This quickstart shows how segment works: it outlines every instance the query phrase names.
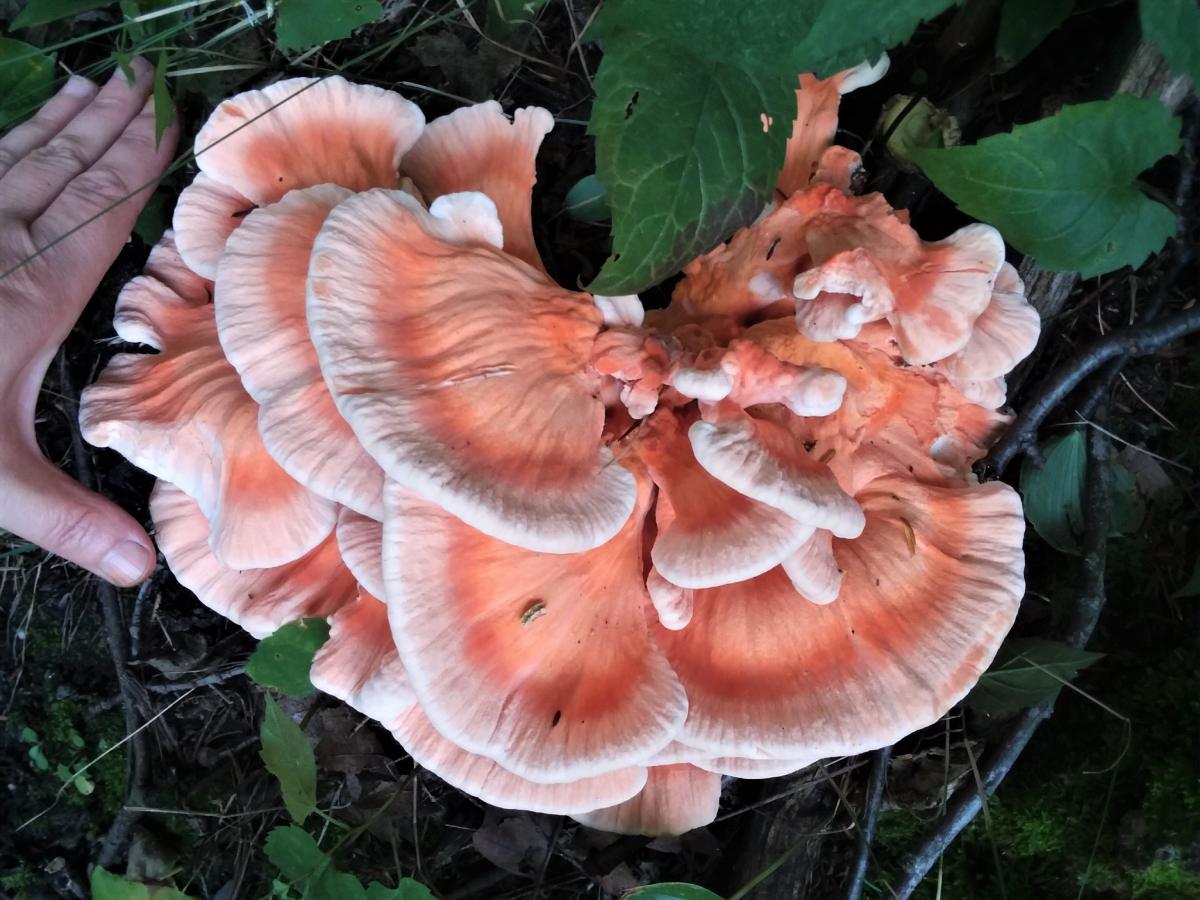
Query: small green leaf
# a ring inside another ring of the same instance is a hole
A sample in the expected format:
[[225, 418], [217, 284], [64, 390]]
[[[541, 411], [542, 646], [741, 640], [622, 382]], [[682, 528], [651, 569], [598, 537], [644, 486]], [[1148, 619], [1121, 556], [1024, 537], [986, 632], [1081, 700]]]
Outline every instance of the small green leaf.
[[25, 743], [37, 744], [38, 739], [37, 732], [28, 726], [23, 726], [19, 734], [20, 740]]
[[[755, 217], [770, 196], [781, 164], [795, 106], [794, 94], [782, 79], [752, 75], [727, 65], [696, 58], [686, 50], [647, 39], [640, 42], [623, 41], [605, 54], [596, 78], [597, 97], [588, 131], [597, 138], [597, 177], [607, 188], [613, 215], [613, 254], [588, 290], [610, 296], [634, 293], [677, 272], [686, 262], [709, 249]], [[763, 114], [774, 118], [770, 129], [763, 129]]]
[[977, 711], [994, 715], [1004, 715], [1033, 705], [1056, 694], [1063, 684], [1072, 680], [1078, 672], [1102, 658], [1103, 654], [1076, 649], [1063, 643], [1039, 639], [1011, 639], [1004, 642], [992, 665], [982, 676], [966, 699], [966, 703]]
[[388, 888], [377, 882], [372, 882], [367, 886], [365, 896], [366, 900], [436, 900], [429, 888], [414, 879], [408, 878], [401, 878], [396, 888]]
[[170, 886], [152, 886], [128, 880], [109, 872], [102, 867], [97, 866], [91, 874], [90, 885], [92, 900], [194, 900], [191, 895], [187, 895]]
[[996, 54], [1008, 66], [1014, 66], [1020, 62], [1042, 43], [1045, 38], [1067, 19], [1074, 7], [1074, 0], [1005, 0], [1001, 13], [996, 40]]
[[1171, 68], [1178, 73], [1190, 77], [1194, 86], [1200, 86], [1200, 8], [1195, 0], [1141, 0], [1139, 5], [1141, 25], [1144, 36], [1158, 45]]
[[54, 75], [54, 59], [30, 44], [7, 38], [0, 38], [0, 132], [4, 131], [31, 113], [49, 97], [53, 89]]
[[935, 185], [966, 213], [997, 227], [1006, 239], [1024, 253], [1035, 256], [1044, 267], [1059, 271], [1077, 271], [1086, 278], [1143, 262], [1150, 253], [1158, 251], [1176, 229], [1175, 215], [1165, 206], [1146, 197], [1135, 185], [1137, 175], [1163, 157], [1178, 151], [1180, 123], [1159, 101], [1118, 95], [1107, 100], [1064, 107], [1058, 114], [983, 140], [972, 146], [914, 152], [915, 159]]
[[279, 781], [284, 804], [294, 821], [301, 824], [316, 810], [316, 767], [314, 754], [311, 746], [298, 725], [289, 718], [268, 694], [265, 698], [265, 711], [260, 733], [262, 745], [260, 754], [267, 768]]
[[168, 87], [167, 80], [168, 57], [165, 50], [160, 52], [155, 69], [153, 90], [155, 121], [155, 135], [156, 147], [160, 143], [163, 134], [173, 121], [175, 112], [175, 104]]
[[1198, 559], [1190, 576], [1187, 582], [1170, 595], [1174, 598], [1187, 598], [1200, 596], [1200, 559]]
[[268, 835], [265, 845], [265, 852], [270, 861], [290, 882], [298, 884], [319, 878], [332, 864], [328, 856], [321, 850], [312, 836], [297, 825], [275, 827]]
[[114, 0], [30, 0], [12, 22], [10, 28], [16, 30], [45, 24], [110, 5]]
[[686, 883], [661, 883], [637, 888], [624, 896], [623, 900], [723, 900], [720, 896], [708, 890], [697, 885]]
[[37, 770], [45, 772], [50, 770], [50, 765], [41, 747], [37, 745], [32, 745], [28, 750], [29, 758]]
[[518, 27], [531, 23], [548, 0], [487, 0], [485, 29], [491, 37], [501, 40], [507, 40]]
[[304, 696], [314, 693], [315, 689], [310, 680], [309, 673], [315, 654], [329, 637], [329, 626], [325, 620], [317, 618], [305, 618], [285, 625], [261, 641], [248, 661], [246, 670], [249, 677], [262, 686], [273, 688], [287, 695]]
[[146, 244], [152, 246], [159, 241], [167, 227], [170, 220], [167, 198], [161, 190], [157, 190], [151, 196], [137, 218], [134, 228], [134, 233]]
[[567, 193], [564, 203], [564, 209], [570, 216], [578, 221], [591, 224], [610, 221], [611, 213], [608, 205], [606, 189], [595, 175], [587, 175], [577, 181]]
[[349, 36], [355, 28], [378, 19], [384, 13], [378, 0], [281, 0], [278, 5], [278, 16], [276, 28], [277, 43], [280, 49], [286, 52], [301, 51]]
[[95, 791], [95, 785], [85, 774], [79, 774], [74, 777], [71, 783], [80, 794], [84, 796], [89, 796]]

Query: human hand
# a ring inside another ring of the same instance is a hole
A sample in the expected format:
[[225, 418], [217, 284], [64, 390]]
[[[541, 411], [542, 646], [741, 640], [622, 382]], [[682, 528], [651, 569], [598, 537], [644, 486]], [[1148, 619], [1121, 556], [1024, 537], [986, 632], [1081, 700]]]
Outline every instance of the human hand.
[[147, 577], [156, 560], [152, 543], [136, 521], [113, 503], [83, 488], [42, 456], [34, 434], [34, 415], [39, 389], [51, 360], [130, 234], [139, 213], [153, 192], [153, 182], [171, 161], [178, 130], [173, 123], [156, 148], [152, 94], [153, 68], [145, 60], [135, 59], [133, 83], [118, 70], [103, 88], [75, 76], [31, 119], [0, 138], [0, 526], [117, 584], [128, 587]]

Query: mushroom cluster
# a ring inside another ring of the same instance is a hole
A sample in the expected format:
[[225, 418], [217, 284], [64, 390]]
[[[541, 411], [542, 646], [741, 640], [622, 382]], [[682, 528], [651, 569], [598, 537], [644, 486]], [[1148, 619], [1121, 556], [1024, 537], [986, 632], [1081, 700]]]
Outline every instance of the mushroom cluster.
[[605, 297], [564, 289], [547, 277], [533, 240], [530, 213], [537, 147], [554, 122], [543, 108], [518, 109], [510, 121], [495, 101], [469, 106], [427, 124], [417, 106], [390, 91], [333, 78], [285, 80], [222, 102], [195, 139], [199, 174], [180, 198], [173, 225], [116, 304], [117, 335], [158, 352], [120, 353], [82, 397], [81, 426], [90, 443], [115, 449], [158, 478], [150, 503], [159, 546], [176, 577], [204, 603], [259, 637], [300, 616], [329, 616], [331, 635], [313, 662], [313, 683], [388, 727], [415, 761], [462, 790], [501, 807], [567, 814], [592, 827], [641, 834], [679, 833], [714, 819], [723, 775], [770, 778], [827, 757], [878, 748], [938, 719], [975, 684], [1012, 622], [1023, 591], [1022, 512], [1016, 492], [1002, 483], [978, 484], [970, 469], [1003, 424], [1004, 375], [1035, 343], [1039, 325], [995, 230], [975, 224], [929, 244], [880, 196], [851, 193], [861, 161], [833, 143], [839, 95], [883, 73], [866, 65], [821, 82], [804, 75], [779, 197], [755, 223], [687, 267], [668, 308], [645, 313], [637, 297]]

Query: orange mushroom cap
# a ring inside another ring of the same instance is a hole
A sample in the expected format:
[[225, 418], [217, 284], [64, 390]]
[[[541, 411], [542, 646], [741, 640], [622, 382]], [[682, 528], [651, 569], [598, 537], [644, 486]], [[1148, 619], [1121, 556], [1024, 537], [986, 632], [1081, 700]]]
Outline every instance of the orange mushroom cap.
[[305, 306], [306, 277], [314, 240], [330, 211], [352, 193], [336, 185], [326, 184], [292, 191], [275, 204], [249, 212], [240, 228], [230, 236], [219, 266], [214, 292], [216, 318], [222, 349], [239, 374], [246, 391], [259, 404], [258, 425], [264, 446], [287, 473], [312, 491], [367, 515], [382, 519], [383, 472], [363, 448], [336, 407], [325, 384], [309, 334]]
[[537, 553], [495, 540], [391, 483], [385, 491], [384, 572], [394, 639], [422, 706], [437, 730], [456, 745], [498, 761], [508, 771], [540, 783], [563, 782], [637, 764], [672, 739], [686, 713], [687, 701], [677, 679], [650, 637], [644, 610], [649, 604], [642, 567], [643, 524], [652, 497], [649, 479], [641, 475], [638, 504], [618, 535], [598, 548], [578, 554]]
[[119, 296], [113, 323], [120, 337], [158, 349], [157, 354], [118, 354], [81, 397], [80, 422], [82, 435], [93, 445], [115, 448], [138, 466], [174, 484], [196, 500], [211, 526], [210, 544], [214, 555], [224, 564], [238, 569], [271, 567], [297, 559], [319, 544], [333, 529], [337, 507], [305, 489], [278, 466], [264, 448], [257, 429], [258, 410], [220, 349], [211, 304], [187, 300], [156, 279], [144, 275], [128, 283]]
[[181, 489], [160, 479], [151, 494], [150, 511], [159, 547], [176, 578], [206, 606], [241, 626], [253, 636], [262, 638], [288, 622], [307, 616], [326, 616], [354, 601], [356, 587], [354, 579], [343, 564], [332, 535], [299, 558], [272, 568], [234, 568], [222, 563], [210, 549], [210, 525], [198, 504]]
[[611, 538], [628, 518], [636, 495], [634, 480], [601, 445], [604, 412], [598, 376], [589, 370], [590, 349], [600, 327], [600, 315], [588, 296], [559, 289], [541, 273], [485, 243], [461, 240], [461, 226], [433, 215], [406, 194], [379, 190], [356, 195], [339, 205], [326, 220], [314, 246], [308, 281], [308, 323], [326, 382], [342, 415], [388, 476], [488, 534], [531, 549], [564, 553], [590, 549]]

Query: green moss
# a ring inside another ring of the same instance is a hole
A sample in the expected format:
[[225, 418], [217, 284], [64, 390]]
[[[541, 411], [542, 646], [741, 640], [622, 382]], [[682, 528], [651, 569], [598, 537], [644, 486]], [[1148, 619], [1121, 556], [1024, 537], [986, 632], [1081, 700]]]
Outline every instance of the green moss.
[[1157, 860], [1134, 876], [1131, 896], [1133, 900], [1195, 900], [1200, 897], [1200, 876], [1187, 871], [1176, 861]]

